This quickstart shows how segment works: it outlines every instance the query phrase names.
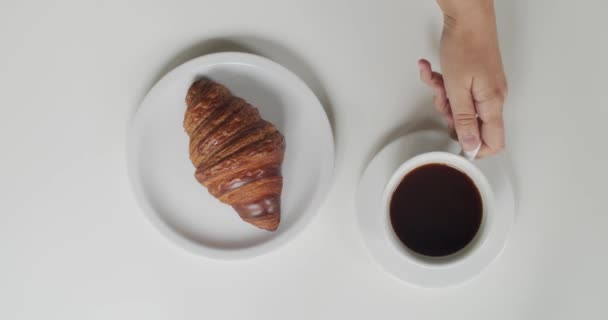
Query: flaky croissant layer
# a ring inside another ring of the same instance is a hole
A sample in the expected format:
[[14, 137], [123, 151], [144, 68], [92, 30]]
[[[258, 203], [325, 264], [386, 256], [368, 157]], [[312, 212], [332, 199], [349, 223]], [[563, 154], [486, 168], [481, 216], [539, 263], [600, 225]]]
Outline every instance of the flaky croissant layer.
[[280, 172], [285, 150], [285, 141], [283, 136], [274, 125], [262, 119], [257, 109], [241, 98], [233, 96], [225, 86], [207, 79], [201, 79], [191, 84], [186, 97], [187, 109], [184, 118], [184, 129], [190, 138], [189, 151], [191, 160], [196, 169], [195, 177], [215, 197], [234, 208], [242, 219], [260, 228], [272, 231], [276, 230], [280, 221], [280, 204], [283, 179]]

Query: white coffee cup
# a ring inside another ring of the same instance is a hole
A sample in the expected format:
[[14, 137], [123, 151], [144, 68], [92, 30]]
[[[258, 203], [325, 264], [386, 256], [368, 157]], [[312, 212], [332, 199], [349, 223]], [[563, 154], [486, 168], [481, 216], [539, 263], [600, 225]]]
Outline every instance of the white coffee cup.
[[[484, 175], [473, 163], [462, 156], [446, 152], [430, 152], [421, 154], [409, 159], [398, 167], [389, 180], [383, 192], [382, 201], [383, 204], [382, 213], [384, 232], [392, 248], [405, 258], [419, 265], [429, 267], [444, 267], [461, 262], [466, 259], [474, 255], [481, 246], [488, 238], [489, 234], [489, 230], [493, 230], [493, 224], [496, 224], [494, 205], [494, 196], [489, 183]], [[460, 171], [471, 178], [480, 193], [482, 201], [482, 220], [478, 232], [472, 241], [465, 247], [457, 252], [447, 256], [437, 257], [430, 257], [419, 254], [406, 247], [397, 236], [391, 224], [390, 217], [390, 204], [393, 194], [400, 183], [407, 174], [419, 167], [428, 164], [440, 164], [447, 165]]]

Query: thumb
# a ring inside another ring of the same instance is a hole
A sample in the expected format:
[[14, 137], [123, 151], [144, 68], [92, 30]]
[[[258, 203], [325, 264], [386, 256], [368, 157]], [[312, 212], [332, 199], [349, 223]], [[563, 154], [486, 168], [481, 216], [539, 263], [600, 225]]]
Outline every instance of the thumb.
[[464, 151], [472, 151], [478, 148], [481, 144], [479, 125], [476, 111], [474, 103], [470, 90], [461, 89], [457, 89], [448, 93], [452, 111], [456, 133], [459, 141]]

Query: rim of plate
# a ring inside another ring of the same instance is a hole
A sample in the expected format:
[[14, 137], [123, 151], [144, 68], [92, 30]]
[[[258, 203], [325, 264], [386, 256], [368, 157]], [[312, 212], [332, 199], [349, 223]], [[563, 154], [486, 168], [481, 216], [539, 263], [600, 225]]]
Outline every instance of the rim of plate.
[[[258, 55], [242, 52], [220, 52], [203, 55], [185, 62], [168, 72], [150, 88], [128, 122], [126, 147], [127, 167], [127, 173], [136, 201], [146, 216], [161, 233], [175, 244], [194, 254], [217, 260], [236, 260], [249, 259], [269, 253], [283, 246], [300, 234], [314, 219], [318, 214], [320, 208], [325, 202], [333, 181], [335, 158], [335, 145], [333, 131], [326, 111], [318, 98], [306, 83], [292, 71], [272, 60]], [[312, 204], [289, 229], [264, 242], [250, 247], [231, 249], [219, 249], [195, 242], [185, 237], [168, 225], [148, 202], [140, 180], [137, 176], [138, 168], [135, 151], [136, 140], [135, 135], [137, 124], [138, 114], [146, 104], [152, 92], [173, 76], [185, 69], [196, 67], [209, 67], [220, 64], [240, 64], [253, 66], [266, 71], [275, 73], [293, 83], [297, 90], [305, 94], [319, 109], [324, 120], [322, 125], [326, 131], [328, 138], [324, 148], [328, 155], [322, 165], [319, 182], [311, 202]]]

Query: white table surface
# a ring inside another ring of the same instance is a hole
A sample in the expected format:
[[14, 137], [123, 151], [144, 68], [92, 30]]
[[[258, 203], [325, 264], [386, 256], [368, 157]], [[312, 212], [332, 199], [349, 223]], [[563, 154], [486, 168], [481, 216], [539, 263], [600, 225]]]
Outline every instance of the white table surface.
[[[437, 63], [441, 18], [433, 0], [357, 1], [234, 1], [96, 1], [2, 1], [0, 10], [0, 319], [607, 319], [608, 278], [607, 146], [606, 142], [608, 51], [607, 1], [553, 1], [497, 0], [501, 44], [511, 90], [506, 109], [508, 157], [513, 169], [518, 203], [517, 219], [505, 251], [483, 274], [463, 286], [439, 290], [421, 290], [399, 282], [381, 270], [365, 251], [355, 223], [354, 195], [360, 173], [374, 152], [391, 139], [413, 128], [429, 126], [439, 120], [432, 112], [430, 92], [418, 82], [416, 59], [426, 57]], [[316, 220], [297, 239], [269, 255], [243, 262], [215, 262], [188, 253], [161, 236], [136, 205], [126, 174], [125, 145], [127, 123], [148, 89], [163, 74], [183, 61], [210, 52], [235, 49], [255, 52], [274, 59], [296, 72], [311, 86], [330, 112], [337, 145], [335, 182]]]

